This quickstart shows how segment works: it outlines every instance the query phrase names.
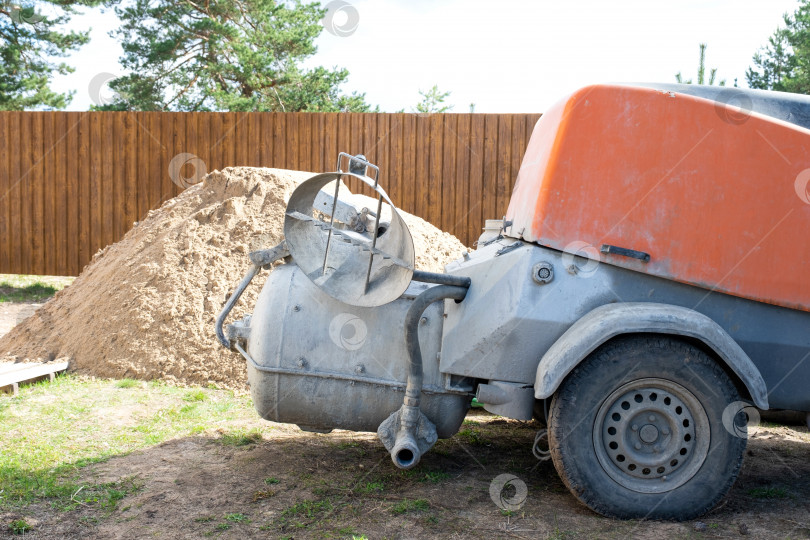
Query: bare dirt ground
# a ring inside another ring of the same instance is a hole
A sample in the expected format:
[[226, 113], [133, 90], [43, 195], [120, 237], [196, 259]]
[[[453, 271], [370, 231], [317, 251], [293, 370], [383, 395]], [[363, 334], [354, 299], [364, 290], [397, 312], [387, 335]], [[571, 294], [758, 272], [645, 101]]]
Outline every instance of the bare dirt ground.
[[[503, 419], [474, 408], [460, 431], [453, 439], [439, 441], [414, 471], [398, 471], [374, 434], [336, 431], [330, 434], [308, 434], [293, 426], [273, 424], [270, 433], [240, 445], [227, 444], [215, 433], [179, 438], [81, 469], [86, 482], [129, 482], [136, 487], [110, 511], [88, 506], [66, 512], [42, 501], [16, 511], [0, 511], [0, 524], [24, 517], [34, 528], [25, 538], [286, 538], [738, 538], [810, 538], [810, 434], [806, 428], [764, 424], [753, 429], [742, 473], [728, 497], [714, 510], [698, 520], [681, 523], [611, 520], [597, 515], [578, 503], [559, 479], [551, 462], [538, 463], [530, 451], [538, 425]], [[489, 496], [492, 479], [503, 473], [514, 474], [527, 485], [528, 493], [522, 509], [511, 513], [502, 511]], [[135, 416], [131, 410], [99, 417], [98, 422], [126, 423]], [[14, 309], [0, 308], [0, 326], [13, 314]], [[3, 527], [0, 537], [19, 538]], [[257, 419], [244, 426], [269, 425]]]

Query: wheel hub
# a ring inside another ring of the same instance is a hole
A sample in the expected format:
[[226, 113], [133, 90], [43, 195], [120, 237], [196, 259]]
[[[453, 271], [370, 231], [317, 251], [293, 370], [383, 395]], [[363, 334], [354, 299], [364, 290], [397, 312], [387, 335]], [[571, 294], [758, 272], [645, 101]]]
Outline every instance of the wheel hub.
[[594, 427], [594, 446], [601, 465], [610, 476], [621, 485], [638, 492], [651, 493], [668, 491], [688, 481], [702, 465], [708, 451], [709, 433], [708, 419], [700, 403], [685, 387], [668, 380], [648, 378], [631, 382], [614, 391], [603, 403], [597, 415]]
[[656, 426], [651, 424], [647, 424], [640, 429], [639, 435], [640, 439], [645, 443], [653, 443], [657, 440], [659, 435], [659, 431]]

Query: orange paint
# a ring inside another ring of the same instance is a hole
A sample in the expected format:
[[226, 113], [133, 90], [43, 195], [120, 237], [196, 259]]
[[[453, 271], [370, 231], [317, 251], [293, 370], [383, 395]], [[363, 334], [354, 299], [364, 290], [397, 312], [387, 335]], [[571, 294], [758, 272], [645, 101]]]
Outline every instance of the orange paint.
[[810, 312], [810, 279], [803, 271], [810, 259], [810, 203], [802, 172], [810, 167], [810, 130], [756, 113], [745, 116], [707, 99], [644, 88], [599, 85], [583, 88], [558, 103], [538, 121], [526, 151], [507, 213], [511, 235], [562, 251], [575, 242], [586, 242], [597, 250], [605, 243], [651, 254], [650, 263], [616, 255], [601, 255], [603, 262], [717, 291]]

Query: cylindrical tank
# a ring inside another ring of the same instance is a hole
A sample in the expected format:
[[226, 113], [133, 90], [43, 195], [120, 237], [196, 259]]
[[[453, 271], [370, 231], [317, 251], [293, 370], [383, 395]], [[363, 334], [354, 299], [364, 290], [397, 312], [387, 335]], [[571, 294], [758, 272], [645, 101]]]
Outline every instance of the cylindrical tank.
[[[413, 298], [428, 286], [414, 282], [402, 297], [388, 304], [372, 308], [353, 307], [333, 299], [312, 283], [293, 262], [278, 267], [271, 273], [261, 293], [250, 321], [250, 335], [247, 343], [248, 361], [248, 378], [255, 407], [262, 417], [272, 421], [297, 424], [305, 429], [323, 431], [337, 428], [358, 431], [376, 431], [381, 422], [402, 405], [408, 370], [408, 358], [404, 340], [404, 318]], [[444, 305], [439, 301], [426, 310], [420, 324], [419, 334], [424, 366], [424, 382], [421, 409], [436, 426], [439, 437], [450, 437], [459, 429], [471, 401], [472, 386], [457, 378], [442, 375], [439, 371], [438, 356], [442, 332]]]

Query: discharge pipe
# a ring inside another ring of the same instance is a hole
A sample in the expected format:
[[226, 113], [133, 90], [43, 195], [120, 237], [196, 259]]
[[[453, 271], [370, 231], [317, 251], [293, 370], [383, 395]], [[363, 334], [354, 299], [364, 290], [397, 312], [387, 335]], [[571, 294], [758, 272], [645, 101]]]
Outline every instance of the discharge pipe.
[[434, 425], [428, 420], [420, 410], [421, 393], [423, 382], [423, 364], [418, 333], [419, 323], [425, 310], [436, 301], [447, 299], [462, 301], [466, 296], [470, 282], [469, 278], [422, 272], [416, 272], [413, 279], [425, 282], [434, 282], [440, 280], [453, 283], [452, 285], [442, 284], [428, 289], [415, 298], [405, 317], [405, 342], [409, 360], [409, 368], [403, 407], [383, 424], [382, 428], [389, 420], [399, 424], [393, 444], [389, 449], [394, 463], [399, 468], [410, 469], [418, 463], [422, 454], [434, 444], [437, 438]]

